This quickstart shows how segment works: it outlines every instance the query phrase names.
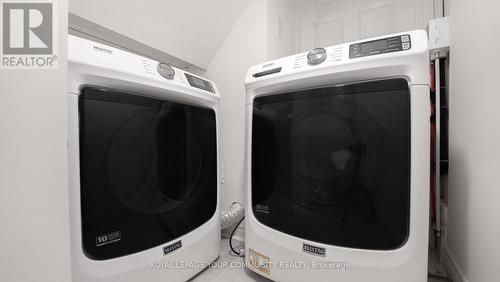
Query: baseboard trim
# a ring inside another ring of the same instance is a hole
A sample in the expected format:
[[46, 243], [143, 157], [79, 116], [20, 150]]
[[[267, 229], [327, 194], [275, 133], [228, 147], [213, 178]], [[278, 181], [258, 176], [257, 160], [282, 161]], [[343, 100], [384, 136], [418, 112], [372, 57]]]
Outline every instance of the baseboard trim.
[[453, 281], [454, 282], [469, 282], [468, 278], [465, 275], [460, 266], [449, 249], [447, 245], [443, 245], [444, 250], [444, 254], [442, 258], [443, 262], [444, 265], [450, 277]]

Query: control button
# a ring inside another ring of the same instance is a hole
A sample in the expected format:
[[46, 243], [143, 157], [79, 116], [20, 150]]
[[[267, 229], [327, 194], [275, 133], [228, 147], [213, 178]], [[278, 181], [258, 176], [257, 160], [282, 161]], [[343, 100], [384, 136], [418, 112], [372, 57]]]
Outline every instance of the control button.
[[174, 78], [175, 72], [173, 68], [169, 65], [166, 63], [159, 63], [157, 69], [158, 73], [165, 78], [170, 80]]
[[410, 40], [410, 39], [409, 35], [404, 35], [402, 36], [401, 37], [401, 42], [409, 42]]
[[406, 50], [410, 48], [410, 43], [408, 42], [404, 42], [402, 45], [403, 50]]
[[323, 48], [315, 48], [309, 52], [307, 56], [308, 60], [308, 64], [312, 65], [316, 65], [321, 63], [326, 60], [327, 54], [326, 55], [326, 50]]

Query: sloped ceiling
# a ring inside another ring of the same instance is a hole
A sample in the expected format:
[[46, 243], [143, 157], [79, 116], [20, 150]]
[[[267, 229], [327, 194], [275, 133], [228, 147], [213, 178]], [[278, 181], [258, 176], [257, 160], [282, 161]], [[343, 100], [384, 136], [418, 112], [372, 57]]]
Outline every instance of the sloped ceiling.
[[124, 0], [69, 0], [69, 9], [71, 13], [131, 38], [202, 68], [206, 69], [249, 0], [146, 0], [142, 1]]

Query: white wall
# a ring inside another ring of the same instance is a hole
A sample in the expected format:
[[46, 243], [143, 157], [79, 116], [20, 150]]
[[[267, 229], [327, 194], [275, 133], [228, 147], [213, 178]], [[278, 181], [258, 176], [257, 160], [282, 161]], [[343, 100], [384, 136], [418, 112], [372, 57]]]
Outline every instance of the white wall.
[[233, 202], [244, 202], [244, 171], [245, 117], [245, 93], [244, 78], [248, 69], [252, 65], [265, 61], [267, 57], [267, 0], [250, 0], [216, 55], [208, 67], [205, 76], [215, 81], [222, 94], [220, 105], [221, 125], [220, 141], [221, 153], [221, 160], [225, 165], [225, 180], [221, 188], [222, 197], [221, 202], [222, 208], [226, 208]]
[[[245, 93], [244, 79], [249, 67], [273, 59], [295, 53], [295, 1], [285, 0], [251, 0], [247, 5], [226, 38], [218, 52], [208, 67], [205, 76], [210, 79], [215, 81], [221, 93], [220, 111], [222, 124], [220, 137], [221, 159], [225, 167], [225, 179], [222, 188], [222, 208], [228, 207], [232, 202], [243, 202], [245, 197], [244, 184], [245, 110]], [[280, 17], [282, 30], [281, 36], [275, 33], [276, 21]]]
[[124, 0], [70, 0], [70, 12], [114, 31], [169, 54], [177, 57], [202, 68], [206, 68], [217, 52], [224, 39], [248, 1], [249, 0], [212, 0], [208, 1], [190, 0], [166, 0], [146, 1]]
[[0, 70], [0, 280], [7, 282], [35, 281], [39, 282], [70, 281], [71, 277], [69, 238], [69, 227], [66, 155], [66, 88], [67, 66], [65, 58], [67, 53], [67, 1], [57, 1], [58, 32], [59, 68], [55, 70]]
[[272, 60], [278, 58], [295, 54], [296, 52], [296, 9], [295, 0], [268, 0], [267, 9], [267, 56], [268, 60]]
[[450, 256], [446, 258], [449, 267], [451, 262], [455, 262], [459, 272], [450, 267], [454, 281], [493, 282], [500, 281], [500, 273], [498, 264], [500, 260], [500, 177], [500, 94], [498, 88], [498, 82], [500, 75], [500, 35], [500, 3], [495, 0], [476, 1], [470, 0], [455, 0], [450, 3], [451, 44], [450, 57], [450, 147], [448, 233], [448, 252]]

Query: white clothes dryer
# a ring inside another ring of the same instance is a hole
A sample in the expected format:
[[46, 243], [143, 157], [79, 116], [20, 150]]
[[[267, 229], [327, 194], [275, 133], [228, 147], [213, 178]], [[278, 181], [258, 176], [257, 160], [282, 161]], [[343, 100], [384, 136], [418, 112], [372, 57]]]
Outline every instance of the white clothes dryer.
[[73, 281], [93, 282], [98, 281], [186, 281], [219, 256], [220, 234], [218, 199], [218, 125], [217, 108], [220, 95], [214, 83], [165, 64], [99, 43], [69, 35], [68, 57], [69, 63], [68, 97], [69, 135], [68, 143], [72, 268]]

